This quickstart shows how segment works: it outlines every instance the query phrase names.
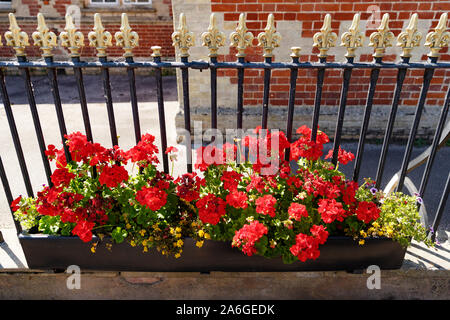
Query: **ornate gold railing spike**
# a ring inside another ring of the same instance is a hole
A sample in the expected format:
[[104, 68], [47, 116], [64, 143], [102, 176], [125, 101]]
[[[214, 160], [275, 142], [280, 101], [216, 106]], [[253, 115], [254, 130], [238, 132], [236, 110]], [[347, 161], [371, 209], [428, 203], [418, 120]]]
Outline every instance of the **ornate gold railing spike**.
[[37, 13], [38, 26], [36, 31], [32, 33], [32, 37], [34, 41], [34, 45], [39, 46], [43, 53], [43, 57], [52, 57], [52, 48], [57, 46], [57, 37], [55, 33], [49, 30], [45, 22], [45, 19], [42, 13]]
[[116, 45], [122, 47], [125, 52], [123, 56], [126, 57], [132, 57], [133, 55], [132, 50], [139, 45], [139, 37], [136, 31], [132, 31], [128, 21], [128, 17], [126, 13], [122, 13], [121, 20], [121, 24], [120, 31], [115, 33]]
[[232, 32], [230, 35], [231, 47], [236, 47], [238, 52], [236, 55], [238, 57], [245, 57], [245, 49], [249, 46], [251, 46], [254, 37], [252, 33], [247, 30], [246, 23], [246, 18], [244, 13], [240, 13], [238, 25], [235, 32]]
[[442, 47], [448, 46], [450, 38], [450, 32], [446, 31], [447, 27], [447, 21], [448, 17], [447, 13], [443, 13], [440, 18], [438, 24], [433, 31], [427, 34], [426, 39], [425, 46], [430, 46], [430, 51], [428, 54], [429, 57], [439, 57], [439, 52]]
[[298, 58], [300, 57], [301, 47], [291, 47], [291, 52], [290, 56], [293, 58]]
[[63, 32], [61, 32], [59, 36], [61, 43], [62, 47], [67, 47], [71, 53], [71, 57], [80, 57], [80, 50], [84, 45], [84, 37], [83, 33], [77, 30], [73, 22], [72, 16], [67, 12], [65, 16], [66, 24]]
[[88, 36], [89, 42], [89, 46], [96, 47], [97, 51], [97, 57], [107, 57], [106, 50], [108, 46], [112, 46], [112, 41], [111, 43], [112, 37], [110, 32], [106, 31], [102, 24], [100, 14], [95, 13], [94, 18], [94, 26], [93, 31], [89, 32]]
[[225, 42], [225, 34], [217, 28], [217, 23], [215, 13], [212, 13], [210, 17], [210, 24], [208, 28], [208, 31], [203, 33], [201, 37], [202, 39], [202, 46], [208, 47], [209, 51], [209, 57], [217, 57], [217, 54], [219, 47], [224, 46]]
[[180, 52], [180, 57], [190, 57], [188, 52], [190, 47], [194, 46], [195, 40], [194, 34], [188, 30], [186, 23], [186, 18], [184, 14], [185, 13], [181, 13], [179, 17], [179, 25], [176, 31], [172, 33], [172, 41], [173, 41], [172, 45], [178, 48]]
[[320, 58], [327, 58], [327, 53], [330, 48], [335, 46], [335, 42], [337, 37], [336, 33], [332, 32], [331, 25], [331, 14], [326, 14], [323, 25], [319, 32], [313, 36], [313, 47], [317, 47], [320, 52], [318, 56]]
[[374, 46], [374, 51], [373, 58], [383, 58], [386, 48], [392, 46], [392, 41], [394, 38], [394, 34], [390, 30], [388, 25], [389, 23], [389, 14], [385, 13], [382, 18], [381, 23], [376, 32], [373, 32], [370, 36], [369, 41], [370, 39], [369, 46]]
[[282, 37], [280, 33], [276, 32], [274, 20], [274, 14], [268, 14], [267, 24], [263, 32], [259, 33], [257, 37], [258, 41], [258, 46], [263, 47], [264, 51], [263, 57], [268, 57], [272, 57], [274, 48], [279, 47], [280, 42]]
[[161, 47], [159, 46], [152, 46], [151, 48], [152, 52], [151, 56], [154, 57], [161, 57]]
[[344, 56], [348, 58], [355, 57], [355, 52], [358, 47], [362, 47], [364, 38], [364, 36], [359, 30], [360, 14], [355, 14], [351, 25], [348, 31], [342, 34], [341, 39], [341, 46], [346, 46], [347, 52]]
[[15, 17], [13, 13], [9, 13], [9, 20], [10, 24], [9, 29], [5, 34], [5, 38], [8, 46], [12, 46], [16, 52], [16, 56], [25, 56], [25, 47], [29, 45], [27, 33], [23, 32], [18, 25]]
[[400, 33], [397, 38], [397, 46], [402, 47], [402, 52], [401, 57], [407, 58], [411, 56], [411, 52], [413, 48], [419, 46], [422, 35], [417, 29], [418, 17], [417, 13], [412, 15], [406, 30]]

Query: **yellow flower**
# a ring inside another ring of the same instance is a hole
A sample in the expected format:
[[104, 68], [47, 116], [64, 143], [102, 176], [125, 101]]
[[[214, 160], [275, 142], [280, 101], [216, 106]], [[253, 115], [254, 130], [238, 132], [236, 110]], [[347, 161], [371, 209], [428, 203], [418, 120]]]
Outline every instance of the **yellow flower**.
[[377, 228], [381, 227], [380, 226], [379, 223], [375, 221], [374, 223], [373, 221], [373, 226]]
[[204, 236], [204, 231], [203, 230], [199, 230], [198, 233], [199, 236], [202, 237]]
[[151, 235], [148, 239], [148, 241], [153, 242], [153, 238]]
[[131, 246], [134, 247], [136, 246], [136, 244], [134, 240], [131, 240], [130, 243]]
[[96, 247], [94, 246], [91, 247], [91, 252], [94, 253], [96, 252]]
[[175, 231], [178, 233], [182, 231], [183, 230], [179, 227], [176, 227]]
[[142, 242], [142, 244], [144, 247], [147, 246], [147, 240], [144, 239]]
[[197, 247], [201, 248], [203, 245], [204, 241], [197, 241], [196, 244]]
[[180, 253], [176, 253], [174, 256], [176, 258], [178, 258], [182, 255]]
[[360, 234], [361, 236], [366, 237], [367, 237], [367, 234], [362, 230], [361, 229]]
[[359, 245], [364, 245], [365, 244], [365, 240], [363, 239], [362, 238], [359, 242]]
[[191, 225], [192, 227], [196, 227], [197, 226], [196, 222], [192, 222]]
[[142, 229], [140, 232], [141, 236], [145, 236], [144, 235], [146, 232], [146, 230]]
[[143, 252], [148, 252], [148, 248], [145, 246], [144, 245]]
[[128, 222], [126, 225], [126, 229], [130, 229], [131, 227], [131, 226]]
[[181, 232], [180, 234], [179, 232], [177, 235], [176, 233], [176, 238], [181, 238], [182, 236]]
[[208, 234], [210, 233], [205, 233], [204, 236], [205, 239], [211, 239], [210, 235]]
[[383, 235], [383, 233], [380, 229], [380, 231], [378, 231], [378, 235], [381, 236]]
[[175, 231], [171, 226], [170, 230], [170, 234], [172, 234], [172, 236], [175, 232]]
[[176, 246], [181, 247], [182, 247], [184, 243], [183, 240], [179, 239], [181, 240], [179, 240], [176, 242]]

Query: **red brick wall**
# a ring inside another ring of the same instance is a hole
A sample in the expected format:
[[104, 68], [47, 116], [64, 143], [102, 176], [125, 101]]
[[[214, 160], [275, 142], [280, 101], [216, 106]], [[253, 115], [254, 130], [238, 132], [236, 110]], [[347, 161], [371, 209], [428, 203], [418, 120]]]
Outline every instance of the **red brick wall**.
[[[404, 21], [409, 19], [412, 13], [418, 12], [419, 19], [432, 21], [431, 26], [435, 27], [441, 14], [450, 10], [450, 1], [370, 1], [364, 0], [348, 1], [321, 0], [315, 1], [284, 0], [211, 0], [212, 12], [224, 13], [224, 21], [237, 22], [240, 12], [247, 12], [247, 26], [255, 37], [253, 45], [257, 45], [256, 37], [265, 27], [268, 13], [273, 13], [276, 21], [294, 21], [303, 22], [303, 28], [299, 38], [310, 38], [312, 46], [312, 36], [321, 29], [326, 12], [332, 15], [332, 28], [337, 34], [339, 29], [341, 21], [350, 21], [355, 13], [360, 12], [362, 20], [370, 18], [371, 14], [366, 12], [369, 6], [376, 5], [380, 6], [381, 15], [387, 12], [390, 16], [389, 27], [396, 37], [401, 31]], [[313, 105], [316, 87], [316, 70], [299, 70], [295, 103], [299, 105]], [[263, 70], [246, 70], [244, 85], [244, 103], [248, 105], [257, 105], [262, 104], [263, 86]], [[353, 70], [347, 103], [349, 105], [364, 105], [369, 84], [370, 70]], [[287, 105], [289, 86], [289, 70], [275, 70], [272, 75], [270, 105]], [[341, 70], [327, 70], [324, 83], [322, 99], [322, 105], [338, 105], [339, 101], [342, 79]], [[391, 103], [396, 80], [396, 70], [382, 70], [379, 79], [374, 99], [374, 104], [385, 105]], [[423, 71], [410, 69], [405, 80], [400, 103], [404, 105], [416, 105], [420, 93]], [[432, 80], [426, 103], [430, 105], [443, 105], [444, 97], [450, 81], [450, 71], [438, 70]], [[246, 60], [251, 61], [262, 61], [262, 49], [258, 47], [248, 48]], [[318, 50], [314, 48], [310, 54], [308, 48], [304, 48], [301, 61], [317, 61]], [[224, 70], [217, 73], [221, 76], [229, 76], [232, 84], [237, 82], [235, 70]], [[221, 56], [218, 60], [234, 61], [236, 52], [234, 48], [230, 48], [229, 53]], [[440, 60], [450, 60], [450, 56], [446, 48], [441, 50], [442, 54]], [[386, 55], [383, 61], [393, 61], [400, 58], [394, 55]], [[370, 34], [376, 30], [366, 30], [365, 46], [367, 46]], [[361, 61], [372, 61], [372, 56], [368, 54], [361, 56]], [[331, 48], [328, 60], [343, 59], [343, 57], [335, 57]], [[426, 33], [423, 31], [422, 47]], [[422, 55], [422, 60], [426, 60], [426, 55]]]

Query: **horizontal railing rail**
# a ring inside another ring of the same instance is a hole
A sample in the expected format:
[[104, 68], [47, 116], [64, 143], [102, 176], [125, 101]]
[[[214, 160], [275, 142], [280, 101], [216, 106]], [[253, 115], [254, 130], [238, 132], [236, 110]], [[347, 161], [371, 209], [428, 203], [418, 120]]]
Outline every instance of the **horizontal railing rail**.
[[[450, 69], [450, 62], [438, 62], [440, 50], [449, 44], [450, 34], [447, 30], [447, 13], [442, 14], [438, 24], [426, 37], [425, 45], [430, 47], [427, 61], [410, 62], [412, 49], [420, 45], [422, 34], [417, 30], [418, 16], [413, 14], [406, 29], [397, 36], [397, 44], [402, 50], [399, 62], [384, 62], [383, 58], [387, 47], [391, 46], [394, 35], [389, 29], [389, 15], [385, 14], [376, 32], [372, 33], [369, 39], [374, 51], [372, 62], [354, 62], [357, 48], [362, 47], [364, 36], [359, 30], [360, 15], [356, 14], [348, 31], [341, 35], [341, 46], [346, 47], [345, 62], [327, 61], [329, 48], [334, 47], [338, 37], [331, 29], [331, 15], [326, 15], [322, 28], [313, 37], [314, 45], [319, 51], [317, 62], [300, 61], [300, 47], [291, 47], [291, 62], [273, 62], [273, 51], [281, 42], [281, 35], [275, 29], [274, 15], [269, 15], [266, 28], [257, 37], [259, 45], [263, 50], [263, 62], [246, 62], [246, 49], [251, 46], [254, 36], [246, 27], [245, 14], [240, 15], [237, 28], [230, 36], [230, 46], [237, 48], [236, 61], [218, 62], [218, 49], [225, 45], [225, 36], [217, 27], [215, 15], [211, 14], [209, 30], [201, 35], [202, 45], [208, 48], [210, 60], [189, 61], [189, 48], [194, 45], [195, 35], [187, 29], [185, 14], [180, 15], [180, 24], [172, 36], [173, 44], [177, 49], [181, 61], [161, 61], [161, 46], [152, 46], [152, 61], [134, 61], [132, 50], [138, 45], [139, 35], [129, 27], [127, 14], [122, 14], [122, 27], [114, 36], [117, 46], [123, 47], [124, 55], [120, 60], [110, 61], [107, 56], [107, 48], [112, 46], [112, 35], [103, 27], [99, 13], [94, 15], [94, 29], [88, 35], [89, 45], [96, 48], [98, 61], [82, 61], [80, 52], [84, 44], [84, 35], [76, 29], [70, 15], [66, 15], [65, 31], [57, 37], [46, 25], [43, 15], [38, 13], [38, 29], [32, 36], [35, 45], [41, 47], [43, 59], [28, 60], [24, 49], [29, 45], [28, 36], [17, 24], [15, 17], [11, 12], [9, 31], [5, 33], [6, 44], [15, 50], [17, 61], [0, 61], [0, 90], [13, 142], [28, 196], [34, 195], [6, 85], [4, 69], [18, 69], [23, 79], [48, 184], [52, 186], [50, 165], [45, 154], [46, 146], [31, 81], [31, 70], [35, 68], [46, 70], [54, 101], [60, 136], [63, 142], [67, 130], [58, 85], [58, 69], [73, 69], [77, 87], [85, 132], [88, 140], [93, 142], [92, 133], [83, 77], [83, 68], [100, 68], [112, 145], [118, 145], [118, 141], [109, 70], [119, 68], [126, 68], [129, 85], [135, 139], [137, 143], [142, 135], [139, 114], [139, 102], [137, 98], [135, 72], [138, 68], [149, 68], [154, 69], [162, 151], [167, 148], [167, 131], [165, 123], [164, 89], [162, 79], [162, 69], [171, 68], [180, 70], [184, 117], [184, 129], [191, 133], [191, 114], [189, 94], [189, 70], [210, 70], [211, 116], [211, 129], [217, 129], [218, 118], [217, 69], [237, 69], [237, 88], [236, 129], [243, 129], [244, 105], [244, 70], [249, 69], [264, 69], [261, 117], [261, 128], [268, 128], [272, 69], [285, 69], [290, 70], [288, 112], [285, 129], [288, 140], [292, 139], [296, 91], [298, 72], [301, 68], [317, 70], [316, 90], [311, 124], [312, 130], [311, 139], [315, 141], [317, 136], [323, 86], [327, 69], [342, 69], [342, 84], [332, 150], [332, 162], [336, 164], [343, 131], [350, 80], [354, 69], [370, 69], [370, 82], [361, 127], [352, 179], [358, 182], [374, 97], [381, 69], [397, 69], [397, 79], [376, 174], [376, 188], [380, 188], [385, 168], [404, 81], [408, 70], [414, 69], [423, 70], [423, 82], [401, 167], [394, 182], [393, 190], [401, 191], [404, 187], [406, 176], [410, 171], [412, 151], [431, 81], [436, 69]], [[427, 163], [419, 189], [423, 197], [438, 147], [442, 144], [442, 137], [447, 117], [450, 100], [450, 88], [439, 118], [432, 145], [421, 158], [421, 163]], [[432, 227], [436, 230], [443, 214], [449, 191], [447, 180]], [[61, 45], [70, 51], [70, 61], [55, 61], [52, 52], [59, 38]], [[12, 202], [12, 195], [3, 165], [0, 157], [0, 175], [8, 203]], [[187, 171], [192, 173], [192, 145], [186, 140], [187, 156]], [[169, 172], [168, 156], [163, 152], [163, 170]], [[70, 153], [65, 149], [66, 160], [70, 161]], [[16, 224], [19, 233], [21, 226]]]

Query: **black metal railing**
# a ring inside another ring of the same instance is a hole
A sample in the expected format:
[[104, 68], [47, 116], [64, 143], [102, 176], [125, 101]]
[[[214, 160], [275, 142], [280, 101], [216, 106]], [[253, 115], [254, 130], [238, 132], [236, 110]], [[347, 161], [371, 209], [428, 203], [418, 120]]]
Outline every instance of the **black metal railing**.
[[[271, 54], [274, 45], [264, 41], [265, 58], [264, 62], [246, 62], [244, 52], [247, 45], [245, 41], [239, 42], [246, 37], [245, 19], [241, 16], [240, 23], [232, 41], [238, 49], [238, 59], [234, 62], [219, 62], [217, 56], [218, 42], [203, 42], [210, 50], [210, 61], [188, 61], [189, 33], [183, 24], [185, 20], [181, 19], [180, 28], [173, 34], [174, 44], [181, 53], [181, 61], [161, 61], [160, 47], [153, 46], [152, 61], [134, 61], [132, 56], [128, 55], [124, 61], [109, 61], [105, 55], [100, 55], [97, 62], [87, 62], [80, 59], [76, 45], [69, 46], [72, 56], [71, 61], [54, 61], [52, 56], [45, 56], [43, 60], [33, 61], [28, 60], [21, 50], [23, 46], [17, 37], [11, 45], [16, 49], [17, 61], [0, 61], [0, 85], [3, 104], [22, 175], [28, 196], [33, 197], [34, 194], [7, 89], [4, 70], [18, 69], [22, 76], [48, 184], [52, 186], [50, 164], [45, 154], [46, 146], [31, 81], [30, 68], [46, 70], [53, 96], [60, 135], [64, 142], [64, 135], [67, 133], [63, 107], [58, 87], [58, 76], [57, 69], [73, 69], [77, 86], [85, 133], [89, 141], [93, 141], [90, 119], [83, 78], [83, 69], [92, 68], [101, 70], [112, 145], [118, 145], [116, 122], [114, 113], [109, 70], [115, 68], [123, 68], [127, 69], [135, 138], [137, 143], [141, 136], [141, 128], [139, 116], [139, 105], [136, 92], [135, 73], [136, 69], [153, 69], [156, 82], [156, 90], [162, 150], [167, 149], [167, 138], [163, 89], [162, 70], [167, 68], [180, 69], [184, 116], [184, 129], [191, 133], [191, 115], [189, 95], [189, 69], [210, 70], [211, 98], [211, 128], [217, 129], [218, 118], [217, 99], [217, 69], [237, 69], [237, 94], [236, 129], [242, 129], [244, 110], [244, 70], [249, 69], [264, 69], [263, 101], [261, 123], [262, 128], [267, 128], [270, 109], [270, 90], [271, 72], [275, 69], [290, 69], [290, 84], [288, 106], [288, 115], [286, 121], [286, 136], [291, 142], [293, 134], [294, 109], [302, 106], [295, 106], [296, 84], [299, 69], [317, 69], [317, 77], [314, 109], [311, 122], [312, 130], [311, 140], [315, 140], [317, 136], [323, 85], [326, 70], [333, 69], [342, 70], [342, 83], [340, 101], [333, 142], [332, 162], [336, 165], [345, 119], [345, 109], [352, 71], [356, 69], [371, 69], [370, 83], [361, 127], [352, 179], [356, 182], [359, 177], [373, 101], [380, 70], [385, 69], [397, 69], [396, 86], [387, 123], [375, 180], [377, 189], [381, 186], [387, 156], [404, 81], [408, 70], [415, 69], [424, 70], [422, 87], [395, 189], [401, 191], [411, 163], [412, 150], [431, 80], [436, 69], [450, 69], [450, 62], [438, 62], [438, 52], [443, 42], [435, 39], [432, 43], [428, 40], [431, 51], [427, 62], [410, 62], [410, 51], [414, 46], [414, 23], [410, 23], [409, 35], [413, 38], [401, 43], [403, 51], [400, 62], [383, 62], [383, 54], [389, 34], [385, 17], [375, 36], [382, 36], [382, 41], [376, 42], [378, 38], [371, 39], [375, 49], [374, 60], [370, 62], [354, 62], [354, 51], [358, 45], [354, 40], [347, 47], [346, 62], [328, 62], [326, 53], [331, 45], [329, 39], [335, 38], [326, 21], [318, 36], [314, 38], [320, 51], [319, 62], [299, 62], [300, 48], [296, 47], [292, 48], [292, 62], [273, 62]], [[425, 156], [426, 165], [419, 189], [419, 194], [424, 195], [430, 176], [430, 171], [443, 136], [449, 137], [446, 121], [450, 100], [450, 88], [439, 118], [431, 148]], [[444, 212], [449, 190], [448, 178], [432, 226], [436, 231]], [[13, 199], [4, 168], [0, 157], [0, 175], [8, 203]], [[191, 143], [187, 142], [186, 170], [192, 173], [192, 150]], [[168, 156], [162, 152], [163, 170], [169, 172]], [[442, 31], [441, 20], [434, 33], [442, 36], [445, 31], [445, 25]], [[105, 44], [94, 43], [100, 53], [105, 48]], [[271, 31], [269, 23], [266, 29], [266, 39]], [[65, 147], [66, 158], [70, 162], [70, 154]], [[214, 32], [214, 22], [209, 30]], [[20, 233], [20, 225], [16, 223], [16, 227]], [[350, 36], [357, 37], [357, 33], [353, 32]]]

